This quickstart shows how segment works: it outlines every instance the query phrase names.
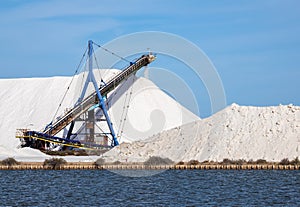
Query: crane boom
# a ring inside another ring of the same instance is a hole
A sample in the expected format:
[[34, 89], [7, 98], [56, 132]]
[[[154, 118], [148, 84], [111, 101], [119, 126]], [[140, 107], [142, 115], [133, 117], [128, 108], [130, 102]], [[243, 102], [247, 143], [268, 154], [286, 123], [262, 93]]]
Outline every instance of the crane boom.
[[[43, 132], [39, 131], [34, 131], [26, 129], [17, 129], [16, 134], [16, 138], [21, 138], [21, 147], [30, 147], [38, 149], [49, 149], [51, 144], [77, 148], [90, 149], [90, 147], [99, 149], [99, 147], [109, 148], [109, 146], [99, 145], [92, 141], [88, 146], [87, 143], [83, 144], [79, 141], [70, 139], [74, 125], [74, 123], [78, 117], [87, 112], [96, 105], [100, 107], [104, 115], [112, 137], [112, 143], [110, 147], [116, 146], [119, 144], [107, 111], [104, 97], [108, 95], [108, 93], [112, 91], [131, 75], [143, 67], [154, 61], [156, 57], [150, 53], [146, 55], [143, 55], [135, 61], [130, 63], [130, 65], [112, 78], [104, 85], [99, 87], [93, 74], [92, 64], [93, 46], [92, 48], [93, 43], [90, 39], [88, 48], [89, 60], [88, 64], [89, 66], [89, 70], [84, 89], [80, 97], [74, 107], [66, 112], [63, 116], [59, 117], [53, 122], [47, 125]], [[71, 123], [72, 123], [68, 132], [67, 138], [61, 138], [54, 135], [58, 134], [63, 129], [67, 127]], [[87, 86], [91, 82], [93, 83], [95, 91], [85, 98], [83, 98], [85, 94]], [[93, 130], [91, 130], [90, 136], [93, 137]], [[91, 117], [93, 117], [93, 112]]]
[[[83, 100], [83, 101], [70, 110], [63, 116], [60, 118], [45, 130], [44, 133], [49, 135], [51, 136], [55, 135], [59, 132], [74, 120], [89, 109], [91, 107], [96, 104], [99, 104], [99, 99], [97, 96], [96, 92], [94, 92]], [[155, 60], [155, 56], [148, 54], [149, 55], [144, 55], [142, 56], [137, 60], [133, 63], [132, 63], [126, 68], [121, 72], [112, 78], [106, 85], [99, 88], [99, 90], [102, 96], [105, 96], [114, 89], [127, 78], [132, 74], [141, 68], [147, 65], [153, 61]]]

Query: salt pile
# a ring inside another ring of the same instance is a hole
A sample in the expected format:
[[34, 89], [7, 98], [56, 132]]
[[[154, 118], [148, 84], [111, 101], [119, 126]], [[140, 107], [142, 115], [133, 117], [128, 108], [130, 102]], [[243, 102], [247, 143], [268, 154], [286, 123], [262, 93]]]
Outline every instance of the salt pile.
[[[48, 157], [37, 150], [29, 149], [16, 149], [21, 142], [15, 136], [16, 129], [21, 128], [27, 128], [35, 130], [42, 130], [52, 120], [60, 102], [72, 78], [73, 77], [53, 77], [49, 78], [4, 79], [0, 80], [0, 104], [1, 108], [0, 113], [0, 159], [8, 157], [14, 157], [19, 158], [26, 157], [30, 160], [38, 160]], [[150, 81], [144, 78], [130, 77], [123, 85], [112, 92], [109, 101], [110, 106], [109, 111], [116, 132], [123, 130], [121, 141], [133, 141], [146, 138], [160, 132], [192, 121], [199, 120], [199, 118], [180, 105], [174, 100], [164, 93]], [[80, 87], [82, 87], [82, 76], [75, 76], [74, 83], [69, 90], [65, 100], [59, 110], [57, 115], [63, 114], [65, 109], [73, 106], [80, 94]], [[105, 81], [120, 71], [117, 70], [101, 70], [102, 77]], [[96, 79], [100, 80], [100, 73], [95, 72]], [[93, 87], [89, 87], [88, 91], [93, 91]], [[125, 107], [127, 113], [123, 113]]]
[[[284, 158], [293, 159], [300, 155], [300, 107], [291, 105], [284, 106], [260, 107], [240, 106], [234, 104], [208, 118], [201, 120], [164, 93], [150, 81], [144, 78], [131, 77], [118, 88], [109, 95], [109, 112], [116, 131], [122, 132], [121, 137], [122, 144], [104, 155], [106, 161], [142, 162], [153, 156], [167, 157], [175, 161], [188, 161], [194, 159], [201, 161], [208, 160], [220, 161], [225, 158], [232, 159], [265, 159], [269, 161], [279, 161]], [[0, 117], [0, 158], [13, 157], [24, 161], [28, 160], [43, 161], [48, 156], [37, 150], [29, 149], [16, 149], [20, 143], [15, 137], [16, 128], [30, 128], [36, 130], [42, 129], [51, 121], [58, 106], [72, 77], [52, 77], [48, 78], [6, 79], [0, 80]], [[73, 84], [66, 98], [57, 114], [62, 114], [66, 108], [71, 107], [78, 98], [81, 84]], [[106, 70], [101, 72], [106, 80], [120, 71], [117, 70]], [[73, 81], [80, 83], [81, 76], [77, 76]], [[100, 80], [99, 73], [95, 73], [96, 79]], [[89, 88], [90, 92], [94, 88]]]
[[174, 161], [187, 161], [195, 159], [201, 161], [209, 160], [214, 161], [221, 161], [225, 158], [236, 160], [239, 159], [251, 160], [264, 159], [268, 161], [279, 161], [284, 158], [293, 159], [300, 156], [300, 107], [291, 105], [283, 106], [261, 107], [239, 106], [233, 103], [232, 105], [208, 118], [191, 123], [162, 132], [155, 135], [146, 140], [134, 142], [129, 144], [124, 143], [105, 154], [105, 158], [110, 161], [135, 162], [142, 162], [146, 160], [151, 156], [158, 156], [171, 159]]

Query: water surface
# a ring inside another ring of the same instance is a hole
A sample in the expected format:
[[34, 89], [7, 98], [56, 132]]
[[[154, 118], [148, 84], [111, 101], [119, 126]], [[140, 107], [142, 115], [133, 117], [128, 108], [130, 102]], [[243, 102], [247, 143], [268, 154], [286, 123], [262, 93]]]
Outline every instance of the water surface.
[[52, 171], [39, 170], [35, 171], [0, 171], [0, 179], [1, 183], [0, 192], [0, 206], [246, 206], [300, 206], [300, 171], [266, 171], [260, 170], [256, 171], [220, 170], [170, 170], [153, 176], [145, 177], [126, 177], [104, 170], [88, 170]]

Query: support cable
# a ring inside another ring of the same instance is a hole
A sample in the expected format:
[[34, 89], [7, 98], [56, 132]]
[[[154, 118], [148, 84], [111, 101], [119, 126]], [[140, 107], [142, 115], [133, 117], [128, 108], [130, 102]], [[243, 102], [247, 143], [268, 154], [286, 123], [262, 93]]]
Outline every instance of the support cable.
[[[127, 118], [129, 107], [130, 102], [133, 92], [133, 86], [134, 82], [136, 79], [135, 73], [134, 75], [133, 73], [132, 82], [130, 88], [129, 96], [128, 93], [128, 91], [127, 91], [125, 99], [122, 113], [119, 126], [118, 133], [118, 137], [120, 137], [120, 139], [121, 139], [122, 136], [124, 131], [125, 123], [125, 122]], [[126, 101], [127, 103], [127, 106], [124, 105], [126, 105]], [[127, 97], [128, 97], [128, 101], [127, 101]], [[118, 140], [120, 141], [121, 141], [121, 140]]]
[[79, 63], [73, 76], [67, 88], [67, 89], [64, 94], [62, 99], [61, 100], [59, 105], [52, 119], [52, 120], [51, 124], [53, 122], [56, 117], [57, 114], [62, 105], [63, 102], [67, 94], [74, 79], [76, 74], [77, 74], [80, 67], [84, 59], [84, 58], [86, 55], [88, 49], [87, 47]]
[[96, 66], [100, 77], [101, 83], [103, 80], [102, 75], [101, 74], [99, 65], [96, 57], [94, 52], [93, 51], [94, 60], [95, 58]]
[[123, 57], [111, 51], [106, 48], [105, 48], [102, 46], [94, 42], [92, 43], [94, 44], [105, 51], [123, 60], [129, 63], [130, 63], [132, 62]]
[[86, 73], [85, 69], [82, 73], [82, 79], [81, 80], [79, 93], [80, 92], [84, 89], [83, 88], [85, 77], [85, 73]]

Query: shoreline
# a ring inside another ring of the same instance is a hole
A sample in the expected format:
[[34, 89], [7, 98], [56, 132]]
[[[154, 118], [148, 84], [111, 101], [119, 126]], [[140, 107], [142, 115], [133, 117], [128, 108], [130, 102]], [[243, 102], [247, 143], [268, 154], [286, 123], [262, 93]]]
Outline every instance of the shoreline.
[[0, 165], [0, 170], [300, 170], [300, 165], [292, 165], [270, 164], [208, 164], [186, 165], [187, 164], [181, 165], [176, 164], [170, 165], [153, 165], [133, 164], [127, 163], [129, 164], [111, 164], [97, 165], [93, 162], [75, 162], [53, 166], [46, 165], [42, 162], [22, 162], [17, 165]]

